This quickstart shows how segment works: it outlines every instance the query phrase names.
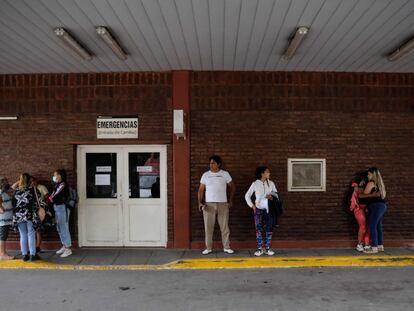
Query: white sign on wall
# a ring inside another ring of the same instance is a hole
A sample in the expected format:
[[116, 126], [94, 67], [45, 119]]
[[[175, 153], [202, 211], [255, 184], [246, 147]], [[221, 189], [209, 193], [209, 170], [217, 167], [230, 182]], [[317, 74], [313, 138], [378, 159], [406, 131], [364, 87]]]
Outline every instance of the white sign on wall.
[[134, 139], [138, 138], [138, 118], [120, 117], [98, 117], [96, 127], [97, 125], [97, 139]]

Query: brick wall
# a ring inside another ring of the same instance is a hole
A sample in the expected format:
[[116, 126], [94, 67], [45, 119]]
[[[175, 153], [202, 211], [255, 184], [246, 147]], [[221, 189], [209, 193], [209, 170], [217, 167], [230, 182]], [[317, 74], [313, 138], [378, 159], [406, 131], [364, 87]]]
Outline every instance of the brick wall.
[[[237, 187], [235, 205], [230, 214], [231, 240], [236, 241], [254, 240], [254, 228], [252, 214], [244, 200], [244, 195], [253, 180], [256, 165], [268, 165], [285, 202], [285, 212], [275, 236], [275, 240], [356, 240], [357, 227], [353, 218], [342, 209], [342, 200], [353, 173], [374, 165], [381, 169], [388, 193], [389, 209], [384, 221], [385, 239], [392, 240], [414, 239], [413, 145], [414, 124], [413, 120], [414, 74], [385, 74], [276, 72], [272, 73], [234, 72], [196, 72], [191, 75], [191, 198], [192, 202], [191, 225], [192, 241], [204, 241], [202, 215], [196, 211], [199, 179], [204, 171], [208, 169], [208, 157], [212, 154], [221, 155], [224, 161], [224, 168], [230, 172]], [[327, 165], [327, 192], [287, 192], [287, 158], [325, 158]], [[221, 239], [216, 228], [215, 240]]]
[[[101, 115], [139, 115], [139, 141], [151, 142], [156, 141], [171, 142], [172, 113], [171, 108], [171, 73], [113, 73], [93, 74], [42, 74], [20, 75], [0, 75], [0, 115], [19, 115], [19, 121], [0, 121], [2, 129], [0, 137], [0, 175], [6, 176], [11, 180], [16, 180], [20, 172], [28, 172], [36, 176], [51, 189], [50, 176], [56, 168], [64, 167], [68, 172], [69, 182], [74, 185], [76, 181], [75, 169], [76, 149], [72, 142], [81, 141], [96, 142], [96, 116]], [[168, 180], [171, 184], [172, 177], [171, 162], [171, 146], [168, 145]], [[172, 219], [172, 196], [169, 191], [169, 229], [173, 228]], [[173, 240], [173, 231], [169, 230], [169, 241]], [[50, 234], [45, 239], [56, 239], [56, 235]], [[72, 232], [76, 235], [76, 225], [72, 224]], [[11, 239], [17, 239], [15, 234]]]
[[[253, 179], [255, 166], [266, 163], [271, 169], [273, 177], [284, 198], [286, 211], [275, 238], [284, 241], [301, 240], [350, 240], [356, 238], [356, 225], [352, 217], [344, 212], [341, 206], [343, 194], [354, 172], [372, 165], [378, 166], [382, 171], [388, 192], [390, 207], [385, 219], [385, 239], [414, 240], [414, 196], [411, 185], [413, 181], [413, 116], [414, 74], [303, 73], [195, 72], [191, 76], [191, 216], [191, 240], [196, 242], [204, 239], [202, 217], [196, 210], [196, 194], [200, 176], [208, 167], [208, 158], [213, 152], [221, 155], [237, 186], [235, 206], [231, 213], [231, 237], [233, 241], [250, 241], [254, 239], [252, 216], [242, 197]], [[149, 142], [163, 141], [168, 144], [168, 222], [170, 246], [174, 237], [173, 226], [171, 121], [171, 73], [105, 73], [101, 74], [66, 74], [0, 75], [0, 115], [19, 115], [19, 121], [1, 121], [0, 174], [15, 180], [20, 172], [27, 171], [37, 176], [50, 187], [50, 175], [55, 168], [62, 167], [68, 170], [70, 184], [76, 182], [75, 146], [71, 143], [78, 141], [96, 142], [96, 115], [138, 114], [140, 119], [139, 140]], [[287, 159], [304, 157], [327, 158], [327, 192], [287, 192]], [[56, 240], [56, 235], [48, 235], [45, 239]], [[76, 226], [72, 223], [72, 231], [76, 233]], [[219, 240], [218, 231], [215, 238]]]

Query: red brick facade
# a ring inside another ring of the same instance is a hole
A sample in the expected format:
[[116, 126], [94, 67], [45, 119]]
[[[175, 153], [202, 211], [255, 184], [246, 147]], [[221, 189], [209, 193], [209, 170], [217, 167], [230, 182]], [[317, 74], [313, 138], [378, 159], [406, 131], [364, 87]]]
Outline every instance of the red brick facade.
[[[67, 171], [70, 184], [75, 184], [76, 180], [76, 142], [97, 143], [96, 136], [96, 119], [98, 115], [138, 115], [140, 124], [139, 129], [139, 140], [128, 143], [159, 143], [168, 144], [168, 188], [172, 187], [171, 129], [172, 125], [171, 90], [171, 73], [106, 73], [102, 74], [47, 74], [25, 75], [0, 75], [0, 115], [19, 115], [19, 121], [1, 121], [2, 129], [0, 155], [0, 174], [13, 180], [17, 178], [21, 172], [28, 172], [35, 175], [51, 189], [51, 175], [56, 168], [64, 167]], [[172, 197], [169, 192], [169, 240], [173, 239], [173, 222]], [[76, 225], [72, 223], [71, 231], [77, 241]], [[114, 143], [106, 140], [99, 143], [108, 144]], [[45, 239], [57, 239], [54, 234]]]
[[[181, 189], [185, 193], [190, 192], [190, 215], [183, 221], [190, 224], [190, 234], [181, 236], [189, 236], [192, 247], [201, 247], [204, 239], [202, 217], [196, 209], [199, 178], [208, 167], [208, 157], [214, 153], [221, 155], [237, 186], [235, 202], [230, 218], [231, 238], [235, 246], [253, 246], [254, 234], [252, 215], [244, 201], [244, 194], [252, 181], [255, 167], [260, 164], [268, 165], [285, 201], [285, 213], [274, 240], [293, 245], [297, 241], [317, 243], [327, 241], [348, 242], [356, 239], [356, 224], [341, 206], [344, 192], [353, 173], [369, 166], [377, 166], [381, 169], [387, 189], [390, 206], [384, 222], [386, 241], [414, 241], [413, 144], [414, 74], [307, 73], [193, 72], [190, 76], [189, 88], [190, 94], [190, 189]], [[139, 140], [124, 143], [160, 143], [168, 145], [168, 233], [169, 246], [173, 246], [175, 224], [182, 216], [182, 212], [174, 214], [173, 180], [172, 93], [172, 73], [105, 73], [101, 74], [64, 74], [0, 75], [0, 115], [19, 115], [19, 121], [1, 121], [0, 174], [15, 180], [23, 170], [34, 174], [48, 186], [51, 174], [58, 166], [67, 169], [70, 183], [76, 182], [76, 143], [96, 143], [96, 116], [101, 115], [139, 115]], [[325, 158], [327, 165], [327, 192], [287, 192], [287, 158]], [[49, 235], [45, 239], [54, 240], [57, 235]], [[71, 225], [76, 238], [76, 224]]]
[[[283, 196], [285, 205], [285, 214], [275, 235], [275, 240], [285, 241], [279, 245], [288, 245], [292, 241], [317, 240], [355, 240], [357, 229], [354, 219], [345, 213], [341, 205], [344, 193], [354, 172], [374, 165], [381, 169], [388, 192], [389, 210], [385, 217], [384, 226], [386, 240], [414, 240], [413, 145], [414, 124], [413, 120], [414, 74], [306, 73], [298, 72], [252, 73], [230, 72], [199, 72], [192, 75], [191, 88], [191, 157], [192, 205], [196, 207], [198, 182], [201, 175], [208, 167], [208, 157], [212, 154], [222, 155], [225, 169], [229, 170], [237, 187], [234, 207], [230, 215], [231, 238], [235, 245], [254, 245], [254, 227], [252, 215], [244, 200], [244, 195], [253, 180], [255, 167], [262, 164], [269, 166], [274, 180]], [[326, 158], [327, 179], [326, 192], [287, 192], [287, 158]], [[202, 245], [204, 235], [201, 215], [193, 207], [191, 216], [193, 245]], [[221, 240], [216, 229], [215, 240]]]

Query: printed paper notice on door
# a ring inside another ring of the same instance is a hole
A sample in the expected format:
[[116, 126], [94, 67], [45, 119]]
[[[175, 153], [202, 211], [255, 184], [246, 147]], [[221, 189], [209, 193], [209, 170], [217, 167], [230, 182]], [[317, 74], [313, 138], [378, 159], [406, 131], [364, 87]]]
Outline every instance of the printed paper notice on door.
[[99, 173], [106, 172], [112, 172], [112, 167], [110, 166], [97, 166], [96, 168], [96, 172], [101, 172]]
[[147, 172], [145, 173], [149, 173], [153, 171], [153, 167], [151, 166], [137, 166], [136, 169], [137, 167], [137, 172], [142, 173]]
[[95, 185], [98, 186], [109, 186], [110, 184], [110, 174], [96, 174], [95, 177]]

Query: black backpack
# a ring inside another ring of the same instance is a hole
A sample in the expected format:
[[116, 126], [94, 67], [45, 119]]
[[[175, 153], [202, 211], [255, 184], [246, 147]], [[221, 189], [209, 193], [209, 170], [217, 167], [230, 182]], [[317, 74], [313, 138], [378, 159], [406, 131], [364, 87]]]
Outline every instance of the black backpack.
[[78, 201], [78, 196], [77, 191], [75, 188], [69, 187], [68, 191], [68, 195], [69, 194], [65, 204], [68, 209], [72, 211], [76, 208]]

